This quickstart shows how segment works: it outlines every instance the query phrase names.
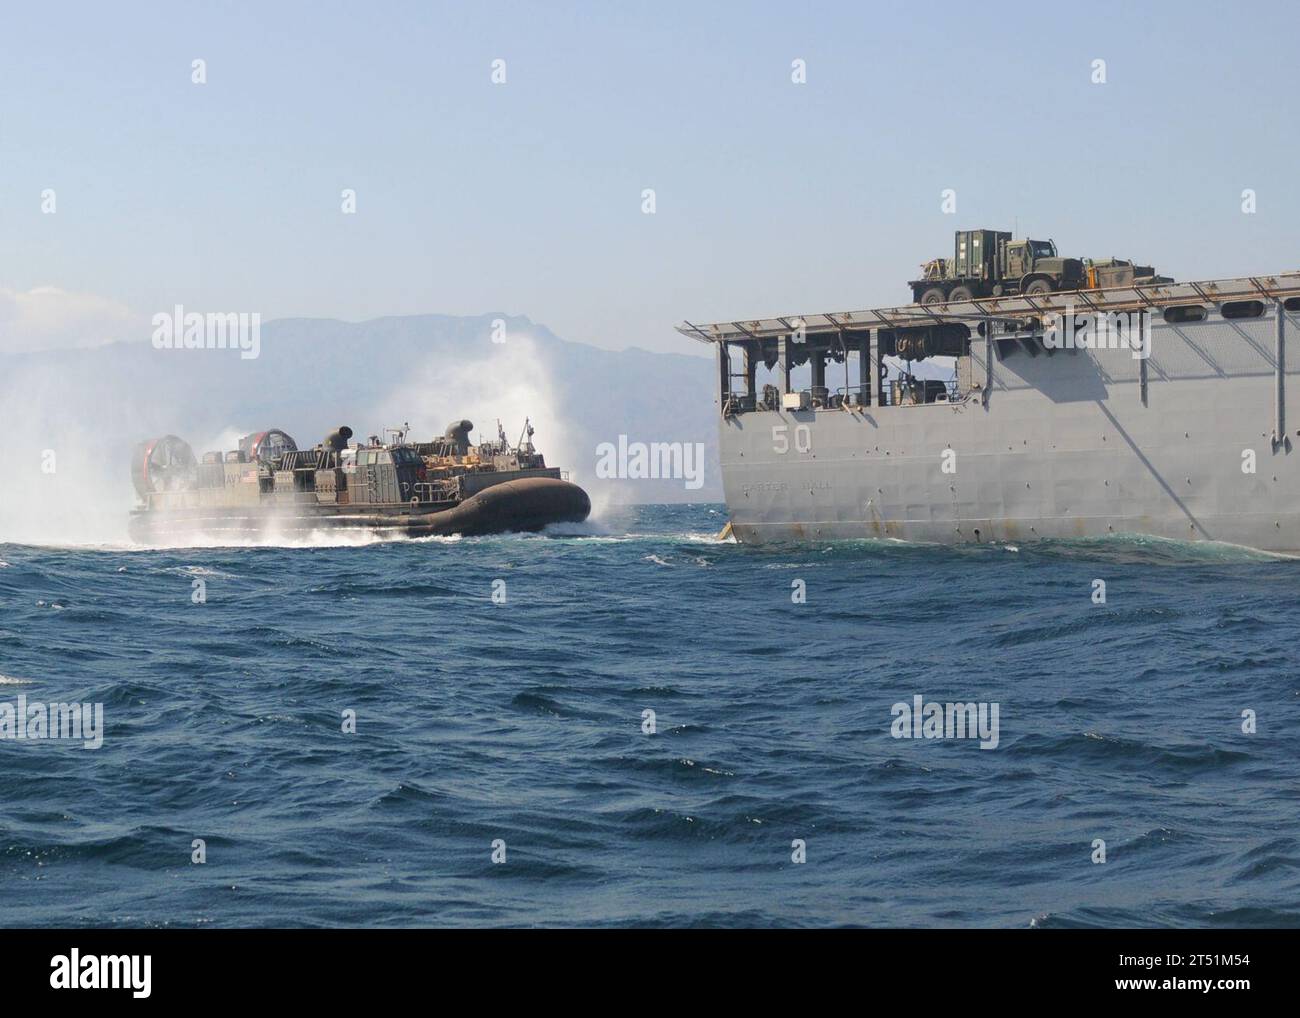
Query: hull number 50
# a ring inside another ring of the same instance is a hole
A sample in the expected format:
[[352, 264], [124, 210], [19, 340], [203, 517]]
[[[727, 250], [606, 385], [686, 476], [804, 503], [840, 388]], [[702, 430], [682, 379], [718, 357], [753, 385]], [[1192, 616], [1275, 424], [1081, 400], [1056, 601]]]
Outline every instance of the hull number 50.
[[[811, 451], [811, 431], [809, 425], [800, 423], [794, 427], [794, 447], [798, 453], [807, 453]], [[787, 425], [774, 425], [772, 429], [773, 449], [778, 455], [784, 455], [789, 451], [790, 443]]]

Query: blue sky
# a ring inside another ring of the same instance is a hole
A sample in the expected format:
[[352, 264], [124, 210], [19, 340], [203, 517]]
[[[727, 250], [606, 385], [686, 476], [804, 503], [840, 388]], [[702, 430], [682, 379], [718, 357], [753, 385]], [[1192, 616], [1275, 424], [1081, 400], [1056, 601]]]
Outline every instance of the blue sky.
[[[1300, 77], [1300, 17], [1294, 4], [1053, 5], [802, 3], [385, 3], [27, 4], [5, 10], [0, 52], [0, 325], [52, 346], [82, 338], [147, 338], [148, 316], [180, 302], [190, 309], [355, 319], [426, 312], [527, 314], [570, 340], [693, 352], [673, 323], [902, 303], [919, 262], [950, 251], [952, 230], [986, 225], [1055, 239], [1065, 255], [1135, 257], [1183, 280], [1300, 268], [1296, 130]], [[957, 215], [942, 214], [942, 189], [957, 190]], [[356, 189], [357, 214], [340, 212], [342, 189]], [[191, 84], [193, 59], [207, 61], [207, 85]], [[656, 190], [656, 214], [641, 213], [642, 188]], [[806, 60], [807, 84], [791, 83], [792, 60]], [[491, 83], [492, 60], [506, 60], [506, 85]], [[55, 189], [57, 213], [41, 213], [41, 191]], [[1092, 84], [1092, 60], [1106, 60], [1106, 84]], [[1244, 188], [1256, 190], [1258, 212], [1242, 214]]]

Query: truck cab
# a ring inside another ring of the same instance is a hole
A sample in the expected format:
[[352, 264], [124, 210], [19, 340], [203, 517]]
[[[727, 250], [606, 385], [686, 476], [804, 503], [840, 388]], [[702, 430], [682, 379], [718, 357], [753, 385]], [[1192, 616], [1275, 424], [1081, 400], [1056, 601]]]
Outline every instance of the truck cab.
[[1008, 242], [1005, 249], [1004, 292], [1019, 292], [1030, 295], [1058, 290], [1078, 289], [1087, 285], [1085, 269], [1082, 259], [1059, 257], [1054, 240], [1025, 240]]
[[1052, 240], [1043, 241], [1027, 239], [1006, 243], [1006, 269], [1004, 275], [1011, 278], [1022, 277], [1034, 272], [1041, 259], [1056, 259], [1058, 255], [1056, 246]]

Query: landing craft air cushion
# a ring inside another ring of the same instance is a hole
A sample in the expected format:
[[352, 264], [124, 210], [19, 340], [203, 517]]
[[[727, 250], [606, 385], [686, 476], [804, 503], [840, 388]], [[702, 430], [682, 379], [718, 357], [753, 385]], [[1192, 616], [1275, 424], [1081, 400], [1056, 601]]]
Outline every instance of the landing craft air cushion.
[[352, 429], [340, 426], [313, 449], [299, 450], [290, 435], [276, 428], [245, 436], [235, 451], [205, 453], [200, 463], [186, 442], [171, 434], [139, 444], [133, 457], [132, 476], [140, 503], [130, 516], [131, 537], [143, 543], [301, 532], [335, 528], [401, 532], [410, 536], [467, 535], [539, 530], [551, 523], [584, 521], [590, 513], [590, 500], [581, 487], [568, 481], [559, 469], [548, 466], [532, 444], [533, 428], [527, 423], [519, 444], [511, 445], [498, 422], [498, 440], [470, 445], [471, 421], [452, 422], [443, 437], [427, 442], [407, 442], [407, 429], [396, 429], [392, 442], [372, 435], [367, 442], [350, 445]]

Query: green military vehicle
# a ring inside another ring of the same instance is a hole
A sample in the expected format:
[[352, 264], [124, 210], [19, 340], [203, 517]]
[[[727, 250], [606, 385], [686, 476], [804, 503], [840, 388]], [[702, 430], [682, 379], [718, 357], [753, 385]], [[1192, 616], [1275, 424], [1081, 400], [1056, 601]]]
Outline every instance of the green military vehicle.
[[916, 302], [923, 304], [968, 300], [974, 297], [1002, 296], [1017, 293], [1034, 294], [1066, 289], [1079, 289], [1086, 286], [1087, 278], [1083, 259], [1060, 258], [1052, 240], [1013, 240], [1010, 232], [981, 229], [956, 231], [953, 258], [935, 259], [923, 265], [923, 278], [909, 282]]
[[1010, 232], [981, 229], [955, 232], [954, 257], [935, 259], [924, 264], [922, 278], [909, 282], [916, 303], [930, 304], [1018, 294], [1035, 295], [1060, 290], [1078, 290], [1143, 283], [1167, 283], [1173, 279], [1156, 275], [1154, 269], [1121, 259], [1098, 261], [1060, 257], [1053, 240], [1013, 240]]

